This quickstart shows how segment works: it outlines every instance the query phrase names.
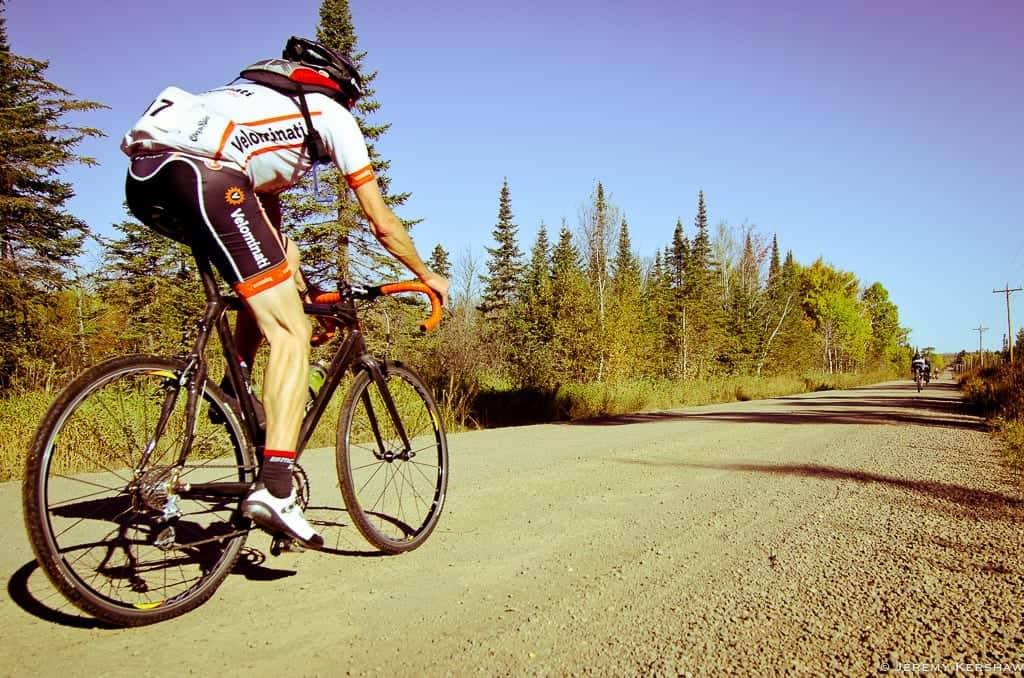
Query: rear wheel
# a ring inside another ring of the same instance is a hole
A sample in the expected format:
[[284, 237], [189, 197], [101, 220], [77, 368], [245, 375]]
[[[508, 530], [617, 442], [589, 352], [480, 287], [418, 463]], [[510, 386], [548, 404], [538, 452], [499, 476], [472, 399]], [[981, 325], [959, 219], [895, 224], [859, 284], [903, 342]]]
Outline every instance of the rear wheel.
[[358, 530], [373, 545], [386, 553], [400, 553], [417, 548], [428, 538], [438, 522], [445, 500], [448, 475], [448, 455], [446, 437], [437, 406], [429, 391], [415, 372], [399, 363], [389, 362], [382, 366], [384, 380], [410, 444], [407, 450], [387, 408], [381, 391], [366, 369], [358, 373], [349, 389], [339, 422], [337, 458], [338, 474], [347, 510]]
[[[192, 448], [184, 466], [176, 464], [187, 428], [186, 392], [179, 382], [183, 362], [148, 356], [129, 356], [104, 362], [84, 372], [59, 395], [38, 428], [29, 453], [23, 487], [24, 518], [36, 558], [55, 586], [75, 605], [94, 616], [117, 625], [134, 626], [164, 620], [184, 613], [207, 601], [235, 565], [250, 526], [240, 513], [241, 495], [204, 496], [195, 488], [205, 483], [251, 483], [256, 469], [243, 427], [225, 396], [209, 381], [198, 404]], [[152, 449], [147, 463], [141, 464], [145, 450]]]

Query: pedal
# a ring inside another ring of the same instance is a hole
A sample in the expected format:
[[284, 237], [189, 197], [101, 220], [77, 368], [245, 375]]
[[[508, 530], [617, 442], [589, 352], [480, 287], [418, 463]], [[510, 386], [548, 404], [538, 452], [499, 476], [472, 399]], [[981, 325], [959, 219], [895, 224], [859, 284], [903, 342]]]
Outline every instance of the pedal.
[[290, 537], [280, 536], [275, 536], [272, 540], [270, 548], [271, 555], [278, 556], [284, 552], [301, 553], [307, 550], [303, 545], [296, 540]]

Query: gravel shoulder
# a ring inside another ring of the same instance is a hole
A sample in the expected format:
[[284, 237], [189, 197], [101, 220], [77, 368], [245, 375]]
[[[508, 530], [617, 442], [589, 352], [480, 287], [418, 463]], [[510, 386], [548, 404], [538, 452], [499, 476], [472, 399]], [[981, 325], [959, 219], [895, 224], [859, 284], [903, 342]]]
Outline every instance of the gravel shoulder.
[[449, 502], [438, 530], [421, 549], [399, 557], [377, 557], [344, 519], [330, 451], [311, 451], [302, 460], [314, 483], [310, 518], [322, 521], [330, 552], [270, 556], [267, 537], [251, 536], [246, 561], [207, 604], [184, 617], [141, 629], [103, 629], [65, 603], [35, 566], [23, 528], [18, 483], [0, 484], [0, 506], [6, 527], [0, 569], [7, 577], [7, 595], [0, 599], [0, 631], [6, 640], [0, 675], [159, 676], [174, 674], [391, 675], [744, 675], [792, 674], [860, 676], [929, 664], [998, 665], [1024, 664], [1024, 485], [1001, 464], [998, 448], [977, 419], [963, 415], [953, 383], [935, 383], [919, 395], [909, 381], [870, 387], [581, 422], [464, 433], [450, 437], [452, 467]]

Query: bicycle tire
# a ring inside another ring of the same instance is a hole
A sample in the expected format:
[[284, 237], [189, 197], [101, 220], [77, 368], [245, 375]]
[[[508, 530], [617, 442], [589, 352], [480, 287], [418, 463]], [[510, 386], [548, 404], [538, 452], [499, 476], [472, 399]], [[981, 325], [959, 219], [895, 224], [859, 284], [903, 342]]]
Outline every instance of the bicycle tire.
[[[348, 514], [359, 531], [367, 541], [385, 553], [396, 554], [410, 551], [422, 545], [436, 527], [445, 503], [449, 470], [447, 440], [438, 408], [428, 388], [414, 371], [398, 362], [389, 361], [381, 365], [383, 375], [411, 444], [414, 457], [402, 458], [402, 444], [369, 371], [364, 369], [357, 373], [349, 389], [339, 419], [336, 460], [341, 488]], [[387, 455], [380, 454], [370, 426], [371, 411], [375, 417]]]
[[[137, 626], [161, 621], [186, 613], [208, 600], [234, 567], [246, 539], [250, 522], [240, 514], [241, 497], [200, 498], [178, 494], [179, 516], [166, 516], [158, 508], [167, 505], [166, 481], [179, 453], [186, 423], [186, 394], [180, 383], [183, 361], [152, 356], [135, 355], [111, 359], [86, 370], [60, 393], [38, 427], [28, 455], [23, 486], [24, 519], [36, 559], [54, 585], [75, 607], [116, 626]], [[195, 439], [179, 478], [184, 482], [252, 482], [256, 468], [246, 433], [229, 399], [208, 380], [195, 417]], [[162, 435], [153, 440], [157, 421], [163, 407], [170, 413]], [[146, 445], [154, 443], [149, 465], [135, 473]], [[209, 414], [221, 415], [220, 423], [211, 423]]]

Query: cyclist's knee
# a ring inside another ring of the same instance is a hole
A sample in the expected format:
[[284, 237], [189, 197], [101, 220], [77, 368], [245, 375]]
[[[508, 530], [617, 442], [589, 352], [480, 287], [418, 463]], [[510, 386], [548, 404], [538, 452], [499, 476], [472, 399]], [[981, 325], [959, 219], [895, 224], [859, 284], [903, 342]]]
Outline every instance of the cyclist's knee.
[[298, 348], [308, 351], [311, 334], [311, 325], [307, 318], [302, 311], [301, 302], [296, 302], [295, 308], [277, 309], [281, 312], [275, 314], [273, 321], [267, 328], [263, 330], [268, 342], [273, 347], [276, 343], [279, 347]]
[[275, 286], [251, 297], [247, 300], [258, 325], [271, 347], [302, 347], [307, 351], [311, 334], [311, 325], [304, 311], [293, 279], [289, 278]]

